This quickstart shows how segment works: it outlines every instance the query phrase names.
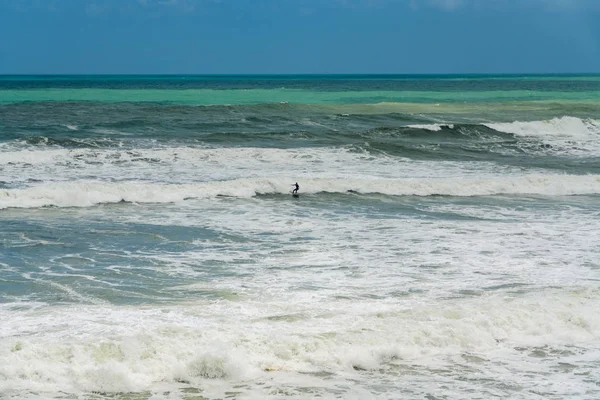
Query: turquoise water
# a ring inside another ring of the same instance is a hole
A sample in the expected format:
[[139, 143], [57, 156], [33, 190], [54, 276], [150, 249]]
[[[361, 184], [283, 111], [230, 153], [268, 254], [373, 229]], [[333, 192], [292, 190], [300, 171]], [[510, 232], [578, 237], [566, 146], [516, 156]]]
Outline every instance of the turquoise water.
[[[172, 399], [177, 398], [361, 398], [444, 398], [585, 399], [599, 397], [600, 360], [600, 252], [600, 77], [579, 75], [463, 76], [289, 76], [0, 76], [0, 364], [0, 398]], [[293, 183], [300, 184], [300, 198], [290, 196]]]
[[118, 76], [36, 76], [30, 77], [8, 76], [0, 77], [1, 92], [0, 103], [39, 101], [156, 102], [189, 105], [236, 105], [269, 104], [285, 102], [296, 104], [373, 104], [389, 102], [402, 103], [472, 102], [541, 101], [564, 101], [597, 102], [600, 95], [600, 76], [462, 76], [343, 75], [337, 76], [306, 75], [272, 76], [268, 75], [230, 76]]

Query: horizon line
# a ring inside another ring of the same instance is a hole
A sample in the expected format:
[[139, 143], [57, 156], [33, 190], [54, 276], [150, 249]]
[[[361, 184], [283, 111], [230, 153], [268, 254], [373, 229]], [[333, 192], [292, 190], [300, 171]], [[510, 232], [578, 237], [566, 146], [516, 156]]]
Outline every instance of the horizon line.
[[329, 76], [333, 77], [352, 76], [358, 77], [375, 76], [397, 76], [412, 77], [419, 76], [423, 77], [438, 76], [479, 76], [483, 77], [488, 76], [585, 76], [600, 75], [600, 72], [514, 72], [474, 73], [462, 72], [460, 73], [0, 73], [0, 77], [63, 77], [72, 76], [76, 77], [97, 76], [115, 77], [119, 76], [130, 77], [158, 76], [167, 77], [179, 77], [183, 76], [206, 77], [263, 77], [318, 76]]

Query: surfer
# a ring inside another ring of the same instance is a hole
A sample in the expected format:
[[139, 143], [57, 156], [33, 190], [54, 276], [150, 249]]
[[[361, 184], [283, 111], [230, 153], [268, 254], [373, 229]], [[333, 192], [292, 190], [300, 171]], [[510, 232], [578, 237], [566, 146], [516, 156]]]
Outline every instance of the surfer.
[[295, 187], [294, 188], [292, 192], [292, 194], [297, 194], [298, 190], [299, 190], [299, 186], [297, 182], [293, 185], [291, 185]]

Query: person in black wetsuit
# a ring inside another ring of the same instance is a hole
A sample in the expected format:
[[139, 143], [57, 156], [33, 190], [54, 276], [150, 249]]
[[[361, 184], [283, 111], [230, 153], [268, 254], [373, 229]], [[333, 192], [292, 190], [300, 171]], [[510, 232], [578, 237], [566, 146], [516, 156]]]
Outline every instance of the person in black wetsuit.
[[299, 190], [299, 186], [297, 182], [293, 185], [291, 185], [295, 187], [294, 188], [292, 192], [292, 194], [297, 194], [298, 190]]

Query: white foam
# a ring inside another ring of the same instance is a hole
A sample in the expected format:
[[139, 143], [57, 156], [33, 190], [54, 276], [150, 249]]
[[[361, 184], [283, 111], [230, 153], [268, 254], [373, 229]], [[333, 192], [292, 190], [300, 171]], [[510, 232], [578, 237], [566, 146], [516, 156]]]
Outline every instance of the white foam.
[[376, 177], [380, 178], [482, 176], [492, 172], [507, 174], [521, 171], [517, 168], [500, 167], [493, 163], [409, 161], [405, 159], [383, 155], [375, 155], [352, 148], [309, 148], [287, 149], [243, 148], [195, 148], [176, 147], [172, 148], [104, 149], [59, 149], [51, 148], [31, 150], [5, 151], [0, 158], [0, 165], [3, 169], [4, 180], [13, 184], [43, 181], [71, 181], [96, 179], [113, 181], [138, 180], [152, 181], [158, 183], [193, 183], [199, 181], [220, 181], [244, 178], [283, 177], [294, 181], [301, 178], [350, 179]]
[[427, 124], [423, 125], [417, 124], [413, 124], [415, 125], [408, 125], [408, 127], [418, 129], [423, 129], [436, 132], [440, 131], [444, 128], [454, 129], [454, 125], [452, 124]]
[[[18, 398], [32, 390], [39, 397], [80, 396], [93, 390], [107, 394], [150, 391], [156, 399], [168, 391], [176, 399], [182, 386], [200, 387], [205, 398], [225, 398], [234, 386], [238, 398], [267, 399], [320, 397], [327, 399], [376, 396], [420, 398], [424, 388], [434, 387], [438, 396], [461, 399], [461, 393], [497, 393], [499, 397], [540, 398], [539, 387], [546, 385], [552, 396], [565, 398], [595, 391], [600, 349], [600, 293], [597, 286], [600, 232], [594, 198], [561, 199], [558, 205], [541, 201], [530, 207], [500, 198], [492, 201], [417, 201], [417, 218], [410, 211], [394, 214], [398, 202], [356, 202], [350, 208], [320, 207], [309, 201], [195, 201], [158, 207], [137, 207], [126, 212], [107, 212], [99, 210], [57, 210], [49, 214], [69, 215], [75, 235], [79, 226], [86, 230], [86, 215], [102, 219], [112, 237], [115, 223], [134, 231], [138, 222], [155, 232], [185, 232], [178, 227], [199, 227], [213, 233], [196, 235], [193, 230], [172, 251], [144, 240], [144, 249], [134, 252], [124, 240], [126, 256], [108, 269], [120, 273], [138, 269], [134, 279], [144, 303], [139, 306], [107, 304], [71, 295], [74, 305], [49, 307], [24, 303], [0, 305], [0, 391]], [[167, 304], [142, 290], [147, 278], [185, 303]], [[379, 184], [383, 191], [409, 185], [408, 180], [372, 180], [358, 181], [364, 190]], [[118, 251], [119, 237], [112, 241], [99, 240], [94, 249], [99, 258]], [[553, 175], [535, 177], [561, 187], [580, 177]], [[262, 180], [222, 181], [232, 191], [246, 184], [256, 189]], [[180, 190], [186, 185], [149, 185], [158, 191]], [[328, 190], [341, 190], [332, 179], [315, 182]], [[565, 373], [558, 363], [574, 365], [578, 373]], [[286, 179], [270, 178], [268, 188], [279, 182], [289, 191]], [[80, 278], [73, 287], [84, 296], [86, 286]], [[506, 177], [476, 181], [488, 185]], [[459, 185], [465, 179], [456, 179], [448, 184]], [[578, 201], [595, 205], [576, 207]], [[37, 271], [34, 276], [52, 278]]]
[[521, 136], [529, 136], [546, 137], [550, 136], [563, 137], [567, 137], [583, 139], [599, 139], [600, 131], [600, 122], [592, 119], [581, 119], [574, 117], [565, 116], [560, 118], [554, 118], [550, 120], [542, 121], [533, 121], [523, 122], [517, 121], [509, 123], [488, 123], [484, 125], [492, 129]]
[[[220, 294], [234, 293], [245, 298], [248, 290], [263, 291], [271, 296], [296, 302], [305, 300], [295, 290], [304, 286], [318, 288], [306, 301], [326, 301], [321, 296], [337, 295], [351, 298], [374, 295], [392, 297], [414, 288], [427, 292], [427, 298], [452, 296], [463, 290], [481, 290], [501, 284], [514, 284], [528, 288], [535, 286], [577, 285], [581, 282], [596, 279], [597, 275], [592, 267], [600, 256], [596, 244], [600, 238], [600, 231], [594, 211], [579, 207], [560, 210], [488, 206], [449, 200], [424, 202], [417, 212], [424, 215], [442, 215], [440, 220], [409, 218], [404, 213], [393, 218], [394, 206], [382, 215], [373, 208], [368, 208], [370, 215], [360, 210], [348, 214], [328, 213], [311, 203], [280, 201], [251, 202], [234, 200], [223, 202], [200, 202], [161, 207], [159, 214], [151, 208], [147, 211], [140, 210], [123, 219], [133, 224], [140, 223], [162, 226], [202, 227], [220, 235], [240, 235], [246, 238], [277, 238], [277, 243], [284, 243], [285, 251], [280, 251], [279, 245], [270, 246], [268, 241], [258, 240], [255, 245], [238, 246], [238, 242], [224, 243], [219, 239], [197, 241], [194, 249], [174, 254], [160, 254], [152, 257], [153, 265], [170, 266], [173, 276], [185, 277], [186, 290], [193, 292], [213, 291]], [[214, 279], [205, 284], [197, 284], [198, 272], [194, 266], [215, 264], [225, 265], [228, 272], [243, 276], [252, 271], [252, 279]], [[565, 202], [576, 202], [577, 199], [560, 199]]]
[[[46, 206], [69, 207], [87, 207], [102, 203], [117, 203], [122, 201], [138, 203], [164, 203], [177, 202], [192, 198], [212, 198], [217, 196], [252, 197], [261, 194], [286, 194], [290, 192], [289, 179], [275, 178], [258, 178], [226, 181], [171, 185], [167, 184], [124, 182], [117, 183], [92, 181], [83, 182], [48, 183], [23, 189], [8, 189], [0, 190], [0, 208], [34, 208]], [[306, 194], [355, 192], [364, 194], [371, 193], [400, 196], [425, 196], [436, 195], [459, 196], [481, 196], [503, 194], [549, 195], [554, 196], [600, 194], [600, 175], [526, 175], [519, 177], [503, 177], [483, 179], [436, 179], [432, 178], [420, 179], [370, 179], [366, 180], [352, 179], [305, 179], [301, 181], [301, 193]]]
[[[409, 367], [436, 365], [446, 370], [446, 376], [459, 379], [464, 375], [452, 358], [467, 354], [482, 360], [493, 358], [511, 361], [511, 369], [498, 369], [499, 378], [521, 376], [520, 384], [528, 388], [536, 383], [527, 374], [527, 356], [517, 348], [542, 346], [547, 350], [565, 345], [592, 348], [600, 346], [600, 317], [596, 311], [600, 306], [600, 296], [596, 289], [578, 291], [549, 290], [517, 298], [491, 295], [470, 299], [435, 301], [423, 304], [414, 303], [343, 300], [297, 304], [274, 302], [214, 303], [199, 302], [159, 308], [115, 308], [96, 306], [8, 311], [6, 307], [1, 308], [0, 347], [0, 393], [25, 391], [78, 394], [94, 391], [113, 393], [155, 391], [167, 384], [173, 390], [187, 384], [205, 389], [208, 396], [221, 396], [234, 385], [248, 398], [265, 398], [271, 389], [280, 388], [286, 380], [296, 379], [296, 387], [327, 388], [330, 384], [351, 382], [359, 387], [368, 388], [398, 377], [392, 368], [389, 374], [384, 371], [394, 365]], [[536, 374], [551, 375], [555, 362], [538, 360]], [[299, 313], [303, 318], [280, 320], [271, 318], [288, 313]], [[463, 361], [471, 368], [478, 369], [482, 363]], [[327, 380], [311, 373], [331, 373]], [[361, 370], [378, 371], [377, 375], [362, 374]], [[577, 356], [571, 355], [571, 362], [581, 362]], [[581, 383], [576, 375], [568, 379]]]
[[65, 157], [69, 154], [69, 150], [63, 149], [41, 150], [36, 150], [28, 149], [26, 150], [8, 151], [2, 152], [2, 157], [0, 157], [0, 165], [4, 165], [4, 166], [17, 163], [24, 164], [38, 165], [43, 164], [52, 163]]
[[514, 134], [518, 136], [529, 138], [536, 138], [552, 146], [558, 146], [558, 150], [572, 154], [580, 152], [588, 153], [592, 152], [596, 153], [600, 152], [600, 121], [591, 119], [583, 119], [566, 116], [561, 118], [554, 118], [550, 120], [542, 121], [534, 121], [522, 122], [518, 121], [509, 123], [488, 123], [484, 125], [492, 129], [503, 132]]

